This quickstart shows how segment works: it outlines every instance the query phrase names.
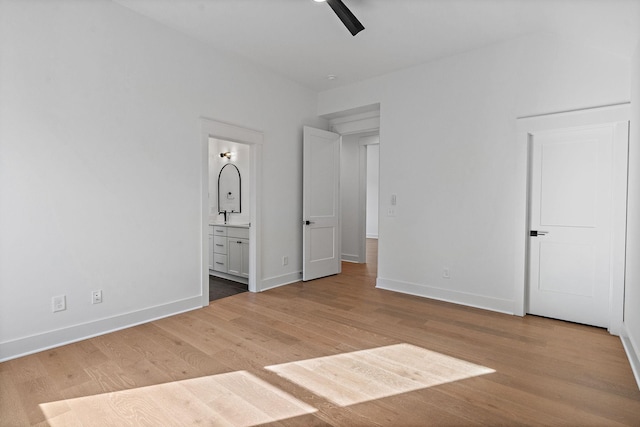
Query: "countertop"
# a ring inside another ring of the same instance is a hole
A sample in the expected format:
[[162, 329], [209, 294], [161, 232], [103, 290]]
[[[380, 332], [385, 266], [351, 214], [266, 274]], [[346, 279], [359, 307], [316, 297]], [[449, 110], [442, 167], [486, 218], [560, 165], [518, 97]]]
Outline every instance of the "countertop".
[[210, 220], [209, 225], [212, 226], [232, 227], [241, 228], [250, 228], [250, 224], [246, 223], [237, 223], [239, 224], [233, 223], [229, 223], [225, 224], [221, 222], [211, 222]]

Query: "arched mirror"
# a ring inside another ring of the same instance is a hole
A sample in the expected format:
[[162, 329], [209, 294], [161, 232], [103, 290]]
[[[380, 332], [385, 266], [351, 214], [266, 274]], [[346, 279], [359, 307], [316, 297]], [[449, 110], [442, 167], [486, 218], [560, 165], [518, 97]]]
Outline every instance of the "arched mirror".
[[221, 168], [218, 179], [218, 213], [241, 213], [241, 177], [239, 169], [234, 164], [228, 163]]

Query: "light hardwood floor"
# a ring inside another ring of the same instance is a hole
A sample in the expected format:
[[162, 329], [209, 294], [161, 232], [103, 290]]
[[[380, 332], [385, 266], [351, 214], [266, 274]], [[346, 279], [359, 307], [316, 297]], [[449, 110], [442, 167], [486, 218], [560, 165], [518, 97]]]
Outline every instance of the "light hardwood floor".
[[341, 426], [514, 425], [640, 426], [640, 394], [619, 339], [600, 329], [531, 316], [521, 318], [375, 289], [375, 247], [371, 247], [371, 262], [366, 265], [344, 263], [342, 275], [282, 287], [258, 294], [244, 293], [212, 302], [209, 307], [0, 364], [0, 424], [4, 426], [41, 425], [59, 426], [78, 425], [252, 425]]

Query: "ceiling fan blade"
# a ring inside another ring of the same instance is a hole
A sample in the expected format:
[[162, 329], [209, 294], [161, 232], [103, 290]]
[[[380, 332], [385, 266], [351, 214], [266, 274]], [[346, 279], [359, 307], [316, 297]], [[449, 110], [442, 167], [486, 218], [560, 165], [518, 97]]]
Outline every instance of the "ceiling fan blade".
[[341, 0], [328, 0], [326, 1], [354, 37], [357, 34], [365, 28], [357, 18], [353, 14]]

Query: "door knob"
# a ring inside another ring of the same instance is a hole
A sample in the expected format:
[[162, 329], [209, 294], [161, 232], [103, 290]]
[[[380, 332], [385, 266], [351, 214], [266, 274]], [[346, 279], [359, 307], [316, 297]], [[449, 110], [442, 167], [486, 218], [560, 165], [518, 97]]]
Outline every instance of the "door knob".
[[309, 225], [314, 224], [316, 223], [308, 220], [306, 220], [304, 221], [303, 222], [304, 225]]
[[550, 232], [546, 231], [530, 230], [530, 236], [534, 237], [541, 236], [548, 234]]

